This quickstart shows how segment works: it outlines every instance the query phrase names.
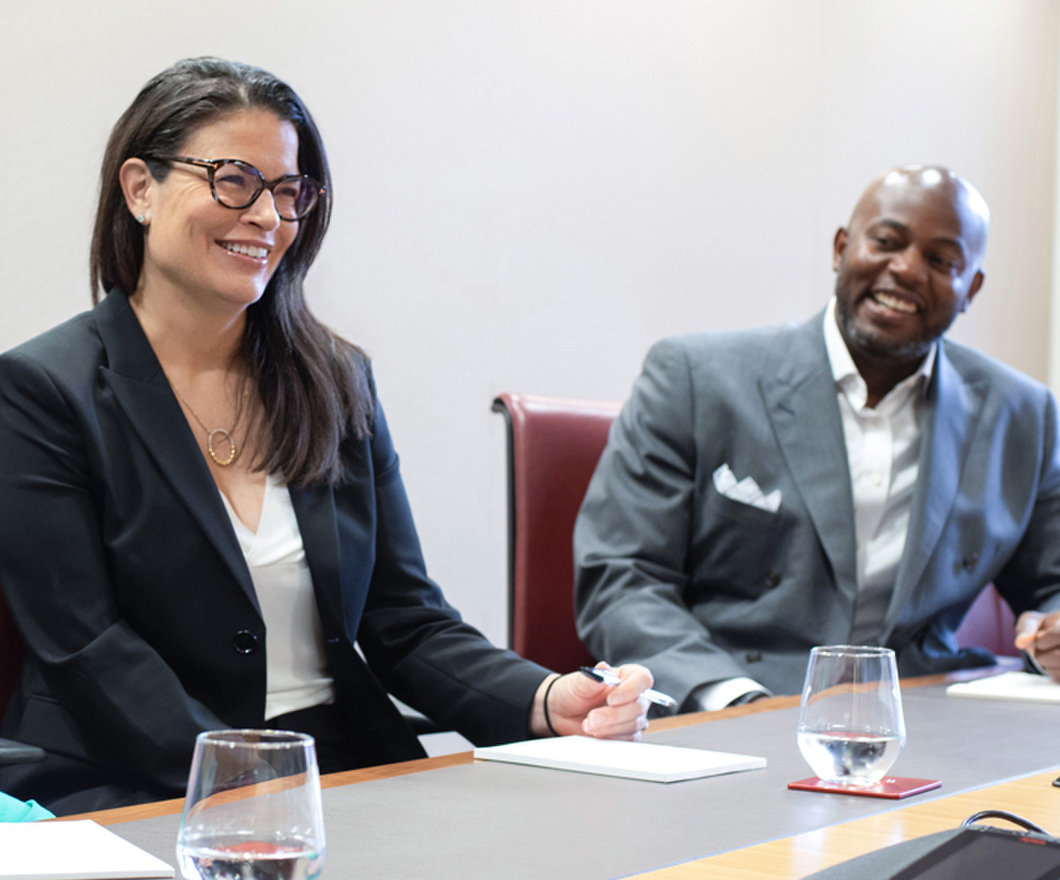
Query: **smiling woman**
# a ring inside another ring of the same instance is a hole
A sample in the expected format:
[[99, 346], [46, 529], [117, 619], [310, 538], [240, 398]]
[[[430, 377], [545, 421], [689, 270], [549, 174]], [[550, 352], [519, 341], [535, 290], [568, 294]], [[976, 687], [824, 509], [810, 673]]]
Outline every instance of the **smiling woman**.
[[[149, 81], [114, 128], [105, 154], [91, 260], [93, 297], [115, 289], [127, 293], [141, 323], [188, 333], [200, 351], [188, 352], [178, 343], [175, 351], [184, 363], [164, 364], [172, 384], [209, 425], [233, 426], [233, 434], [270, 438], [267, 446], [257, 449], [266, 470], [282, 472], [286, 480], [336, 479], [340, 467], [335, 441], [348, 426], [361, 435], [368, 429], [372, 403], [362, 352], [333, 338], [306, 310], [302, 286], [306, 272], [318, 252], [330, 219], [330, 174], [323, 142], [308, 110], [293, 90], [271, 74], [248, 66], [208, 58], [183, 61]], [[300, 180], [316, 196], [292, 219], [279, 220], [274, 201], [258, 195], [240, 206], [218, 195], [213, 159], [231, 159], [264, 170], [269, 177]], [[225, 291], [230, 298], [229, 315], [208, 321], [209, 339], [198, 336], [191, 305], [224, 312]], [[334, 395], [322, 377], [340, 378], [348, 394]], [[205, 155], [205, 169], [176, 160]], [[256, 384], [258, 407], [244, 386]]]
[[182, 794], [197, 733], [211, 728], [269, 726], [313, 733], [324, 772], [422, 756], [422, 748], [387, 692], [480, 744], [559, 732], [635, 738], [644, 726], [650, 675], [642, 666], [622, 667], [616, 689], [579, 675], [559, 676], [495, 647], [461, 619], [426, 573], [393, 447], [365, 354], [318, 323], [305, 306], [302, 284], [328, 225], [330, 176], [323, 145], [306, 107], [287, 85], [260, 69], [209, 58], [183, 61], [149, 81], [117, 124], [107, 145], [92, 253], [93, 295], [106, 294], [94, 309], [0, 357], [0, 582], [27, 649], [19, 682], [3, 721], [3, 733], [44, 749], [44, 762], [0, 768], [0, 788], [67, 813]]
[[[184, 298], [195, 298], [198, 309], [239, 312], [260, 300], [279, 263], [298, 233], [298, 218], [282, 219], [278, 213], [275, 196], [262, 196], [262, 188], [254, 199], [239, 198], [244, 204], [226, 205], [201, 167], [136, 157], [123, 162], [120, 177], [128, 208], [135, 216], [144, 218], [144, 257], [138, 283], [129, 300], [143, 325], [155, 320], [160, 328], [166, 324], [166, 311], [185, 308]], [[249, 109], [229, 114], [194, 131], [184, 148], [195, 155], [247, 157], [279, 181], [298, 178], [298, 135], [293, 125], [267, 110]], [[225, 170], [222, 177], [222, 193], [237, 188], [231, 181], [247, 176]]]

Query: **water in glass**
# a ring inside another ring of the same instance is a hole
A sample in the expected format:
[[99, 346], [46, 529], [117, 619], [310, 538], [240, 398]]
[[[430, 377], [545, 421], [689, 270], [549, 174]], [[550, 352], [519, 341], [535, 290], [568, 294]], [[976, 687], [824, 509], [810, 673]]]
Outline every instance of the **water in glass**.
[[801, 753], [816, 775], [824, 782], [864, 788], [876, 784], [888, 773], [905, 743], [905, 729], [894, 652], [887, 648], [852, 646], [814, 647], [809, 661], [799, 714], [797, 741]]
[[187, 880], [317, 880], [324, 866], [325, 844], [318, 771], [313, 738], [303, 734], [262, 730], [231, 730], [202, 733], [197, 740], [176, 850], [180, 871]]

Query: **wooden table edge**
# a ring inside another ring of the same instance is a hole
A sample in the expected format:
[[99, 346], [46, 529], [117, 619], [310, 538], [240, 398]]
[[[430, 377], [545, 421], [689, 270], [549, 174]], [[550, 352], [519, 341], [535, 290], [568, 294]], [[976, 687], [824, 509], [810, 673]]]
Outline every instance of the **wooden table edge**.
[[[322, 789], [379, 780], [474, 763], [473, 752], [468, 751], [447, 755], [335, 773], [322, 777]], [[752, 703], [711, 712], [690, 713], [651, 720], [649, 731], [662, 731], [698, 724], [795, 707], [799, 705], [800, 695], [792, 695], [762, 699]], [[183, 797], [141, 804], [60, 817], [60, 821], [90, 819], [102, 825], [109, 825], [182, 813]], [[907, 679], [900, 682], [903, 689], [956, 682], [999, 672], [1010, 667], [986, 667]]]
[[[895, 844], [957, 827], [972, 814], [987, 809], [1004, 809], [1043, 825], [1048, 830], [1060, 831], [1060, 793], [1050, 784], [1060, 769], [1059, 764], [1048, 770], [1037, 770], [1005, 780], [963, 790], [931, 801], [902, 803], [894, 809], [687, 861], [629, 876], [629, 880], [800, 880], [857, 857]], [[988, 822], [1003, 828], [1015, 829], [998, 818]]]

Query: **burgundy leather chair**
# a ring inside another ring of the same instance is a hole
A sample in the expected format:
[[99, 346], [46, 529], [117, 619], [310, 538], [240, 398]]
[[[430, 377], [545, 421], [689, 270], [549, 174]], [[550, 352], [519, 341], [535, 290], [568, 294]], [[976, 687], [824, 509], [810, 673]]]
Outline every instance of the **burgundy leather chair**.
[[506, 392], [495, 399], [492, 408], [506, 417], [508, 432], [509, 571], [509, 637], [512, 650], [555, 671], [566, 672], [595, 661], [577, 636], [573, 608], [574, 582], [572, 536], [575, 519], [598, 460], [606, 444], [609, 428], [621, 407], [621, 403], [554, 398]]
[[[0, 718], [2, 718], [15, 687], [22, 662], [24, 647], [4, 600], [2, 590], [0, 590]], [[45, 756], [43, 751], [35, 747], [0, 738], [0, 763], [17, 763], [42, 760]]]
[[992, 585], [988, 585], [980, 594], [967, 613], [956, 633], [958, 643], [961, 647], [970, 646], [978, 646], [985, 647], [996, 655], [1018, 657], [1021, 653], [1014, 647], [1015, 629], [1015, 617], [1009, 606], [1001, 597]]
[[23, 644], [9, 613], [2, 591], [0, 589], [0, 717], [2, 717], [13, 692], [21, 666], [24, 650]]

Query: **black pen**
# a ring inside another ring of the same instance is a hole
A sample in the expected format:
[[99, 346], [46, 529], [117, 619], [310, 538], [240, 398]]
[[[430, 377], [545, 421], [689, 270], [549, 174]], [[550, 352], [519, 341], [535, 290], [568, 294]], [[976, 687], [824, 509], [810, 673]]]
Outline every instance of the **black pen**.
[[[612, 686], [618, 686], [622, 680], [612, 670], [589, 667], [581, 667], [580, 672], [597, 681]], [[665, 693], [652, 689], [647, 689], [640, 694], [651, 702], [664, 707], [674, 707], [678, 704], [675, 699]]]

